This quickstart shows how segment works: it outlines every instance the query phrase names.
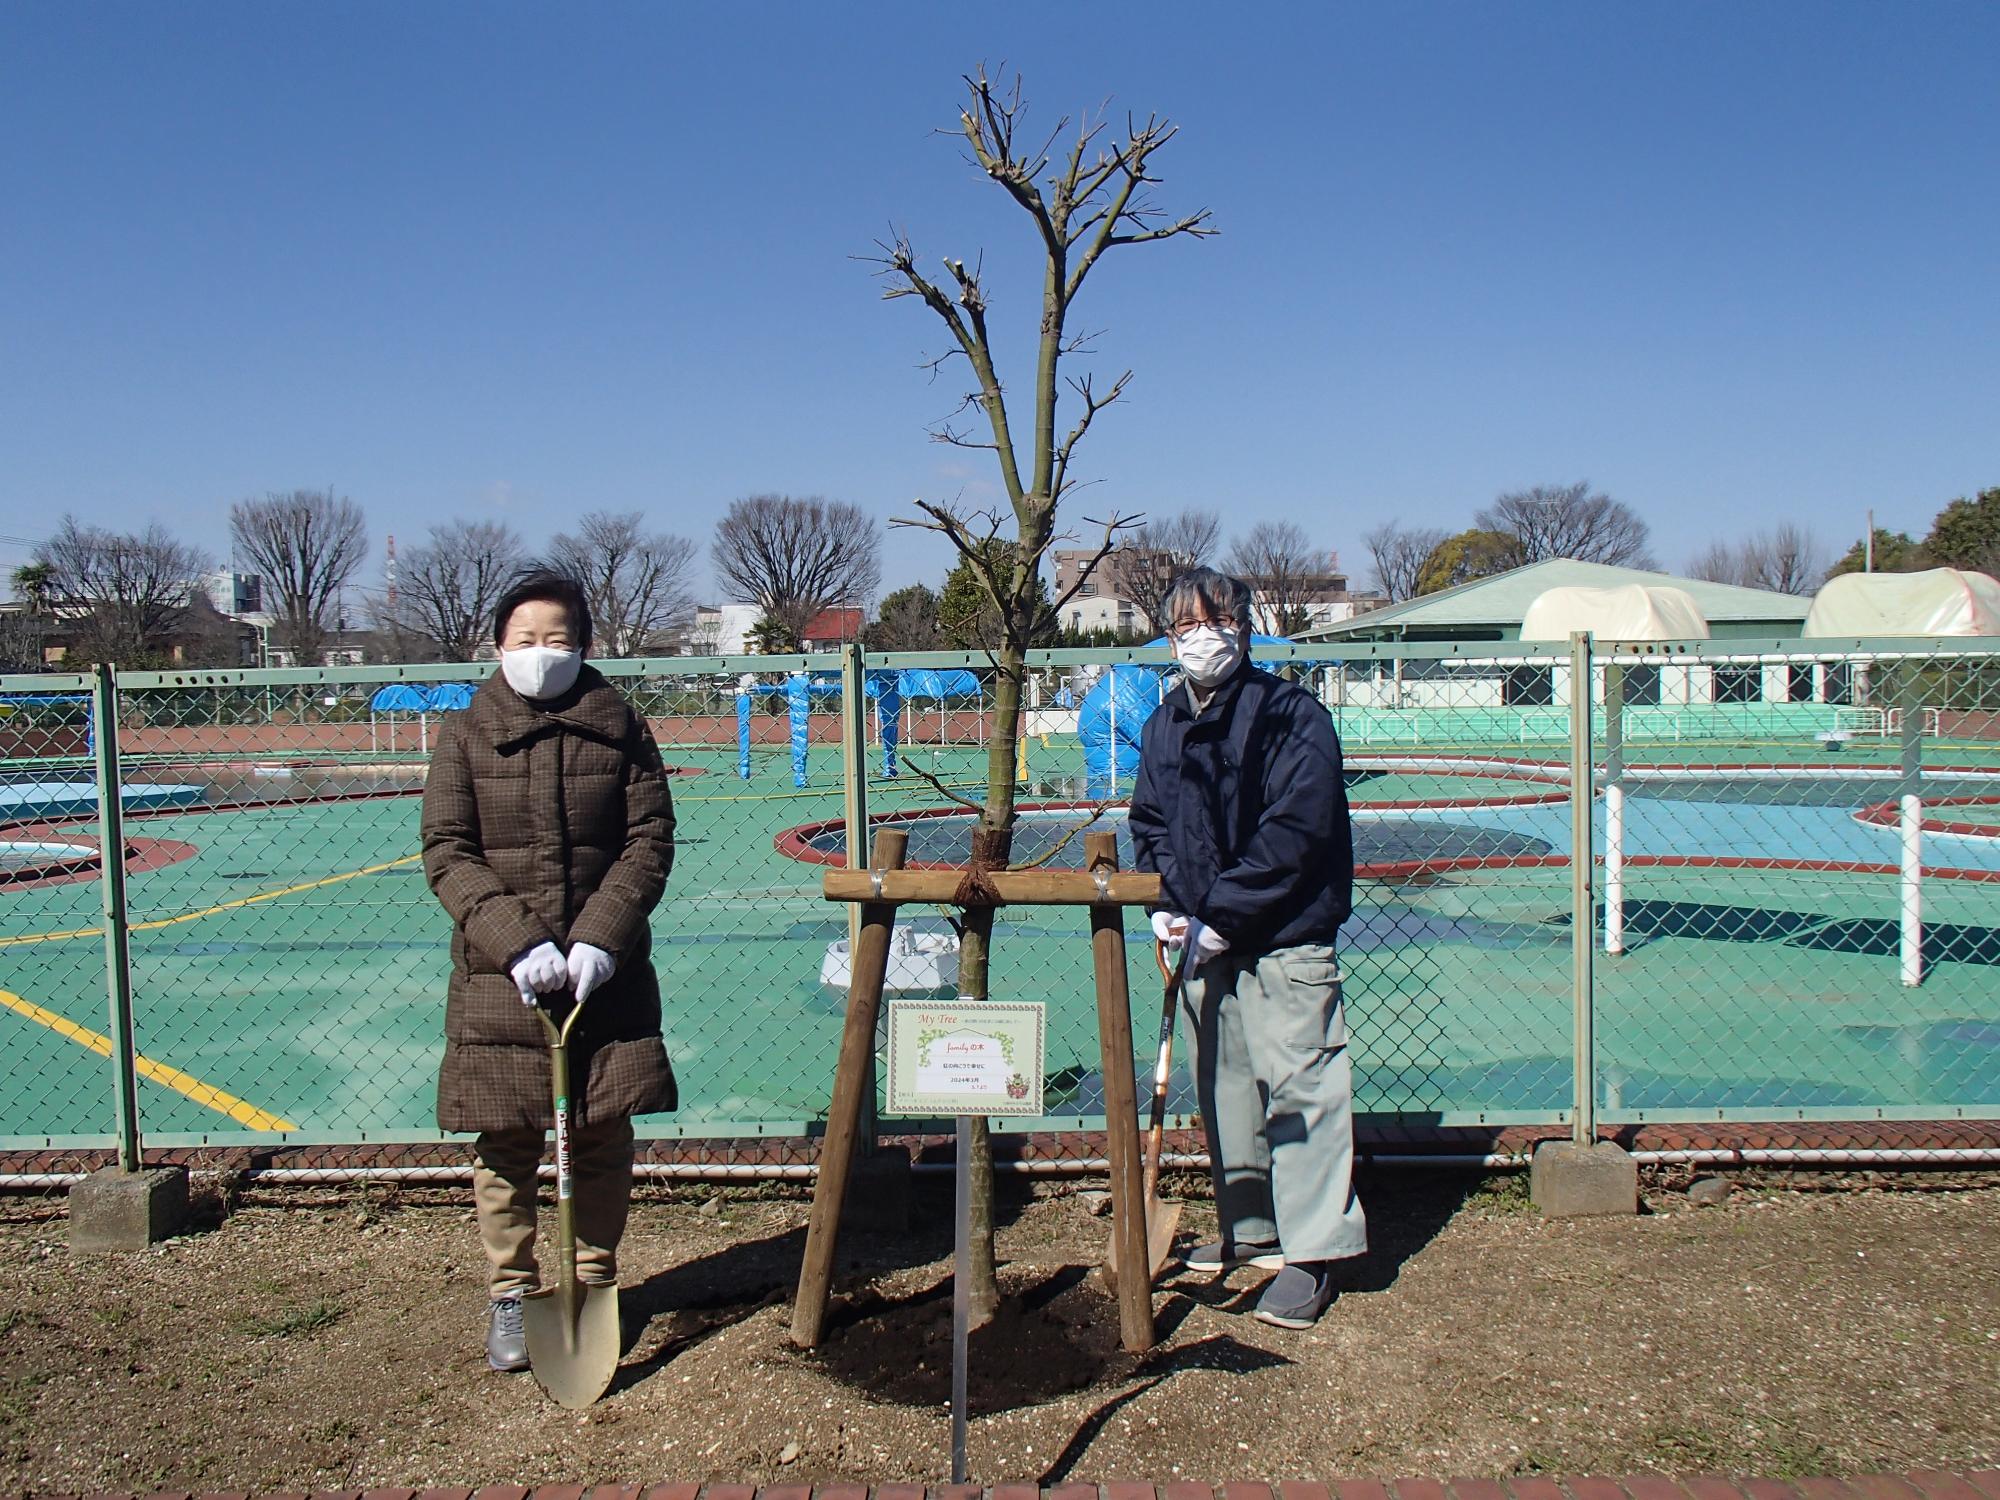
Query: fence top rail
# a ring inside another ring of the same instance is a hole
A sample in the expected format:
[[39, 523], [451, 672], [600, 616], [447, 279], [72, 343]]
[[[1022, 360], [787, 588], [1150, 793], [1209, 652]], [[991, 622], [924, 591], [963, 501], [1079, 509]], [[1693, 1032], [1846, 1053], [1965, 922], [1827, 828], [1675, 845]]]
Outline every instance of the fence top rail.
[[88, 694], [93, 686], [93, 678], [88, 674], [0, 674], [0, 695]]
[[[1841, 660], [2000, 662], [2000, 637], [1794, 637], [1632, 642], [1593, 640], [1593, 658], [1629, 664], [1837, 662]], [[481, 682], [497, 669], [493, 662], [381, 663], [365, 666], [257, 668], [195, 668], [116, 673], [119, 688], [140, 691]], [[1442, 642], [1309, 642], [1254, 646], [1252, 656], [1261, 663], [1334, 667], [1376, 662], [1555, 663], [1568, 660], [1568, 642], [1486, 640]], [[592, 664], [612, 679], [707, 679], [731, 683], [744, 675], [767, 677], [802, 672], [835, 676], [842, 670], [843, 654], [826, 652], [809, 654], [593, 659]], [[1166, 667], [1174, 660], [1167, 646], [1133, 645], [1033, 650], [1026, 657], [1030, 670], [1125, 664]], [[993, 656], [980, 651], [866, 652], [862, 661], [869, 670], [993, 668]], [[0, 694], [88, 692], [94, 678], [82, 673], [0, 674]]]

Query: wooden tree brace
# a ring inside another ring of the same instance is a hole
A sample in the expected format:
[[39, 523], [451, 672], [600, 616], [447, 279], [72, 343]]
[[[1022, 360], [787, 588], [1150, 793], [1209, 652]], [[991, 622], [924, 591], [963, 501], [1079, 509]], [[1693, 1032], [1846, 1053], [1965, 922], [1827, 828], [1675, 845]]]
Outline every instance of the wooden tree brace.
[[[823, 1334], [836, 1256], [839, 1221], [855, 1148], [897, 905], [915, 903], [965, 906], [958, 896], [972, 885], [994, 905], [1079, 905], [1092, 907], [1093, 953], [1114, 1217], [1122, 1264], [1142, 1268], [1146, 1262], [1146, 1234], [1123, 924], [1119, 908], [1159, 903], [1159, 876], [1116, 871], [1116, 835], [1102, 831], [1086, 836], [1087, 871], [980, 870], [981, 881], [969, 882], [966, 869], [903, 870], [908, 832], [886, 828], [877, 831], [869, 870], [833, 870], [822, 878], [826, 900], [861, 903], [860, 935], [851, 952], [848, 1002], [790, 1334], [795, 1346], [815, 1348]], [[1139, 1274], [1118, 1277], [1121, 1337], [1127, 1350], [1145, 1353], [1155, 1342], [1150, 1282]]]

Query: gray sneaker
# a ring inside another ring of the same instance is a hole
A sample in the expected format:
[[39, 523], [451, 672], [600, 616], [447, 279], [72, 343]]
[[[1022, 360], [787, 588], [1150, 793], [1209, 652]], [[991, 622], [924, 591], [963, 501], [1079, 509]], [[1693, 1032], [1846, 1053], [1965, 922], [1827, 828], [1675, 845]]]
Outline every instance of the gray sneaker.
[[1300, 1329], [1310, 1328], [1333, 1299], [1332, 1280], [1323, 1263], [1295, 1263], [1286, 1265], [1268, 1285], [1255, 1310], [1255, 1315], [1260, 1321], [1283, 1328]]
[[495, 1371], [516, 1372], [527, 1370], [530, 1366], [520, 1297], [493, 1299], [490, 1304], [486, 1348], [488, 1364]]
[[1244, 1265], [1266, 1270], [1280, 1270], [1285, 1264], [1281, 1250], [1276, 1244], [1220, 1240], [1199, 1245], [1187, 1253], [1185, 1264], [1189, 1270], [1199, 1272], [1217, 1272]]

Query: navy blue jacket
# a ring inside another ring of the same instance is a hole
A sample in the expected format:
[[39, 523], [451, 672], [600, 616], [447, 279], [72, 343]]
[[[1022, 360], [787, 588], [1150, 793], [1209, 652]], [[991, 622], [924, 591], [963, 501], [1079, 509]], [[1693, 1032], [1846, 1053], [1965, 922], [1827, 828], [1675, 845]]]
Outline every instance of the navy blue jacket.
[[1141, 764], [1129, 814], [1138, 867], [1162, 876], [1164, 909], [1197, 918], [1249, 953], [1314, 942], [1331, 944], [1350, 910], [1353, 858], [1340, 750], [1329, 713], [1309, 692], [1246, 663], [1195, 716], [1184, 688], [1172, 691], [1143, 727]]

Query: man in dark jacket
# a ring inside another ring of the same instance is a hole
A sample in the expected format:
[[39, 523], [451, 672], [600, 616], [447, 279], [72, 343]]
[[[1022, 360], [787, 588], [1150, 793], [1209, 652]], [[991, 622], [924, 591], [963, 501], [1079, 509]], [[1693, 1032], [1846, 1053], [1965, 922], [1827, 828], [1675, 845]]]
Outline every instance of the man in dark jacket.
[[553, 1111], [547, 1043], [534, 1006], [585, 1006], [571, 1035], [574, 1123], [571, 1137], [579, 1278], [615, 1284], [615, 1252], [626, 1222], [633, 1163], [632, 1115], [675, 1108], [677, 1094], [662, 1040], [660, 994], [650, 959], [649, 913], [661, 897], [672, 861], [674, 820], [665, 770], [645, 722], [583, 657], [591, 635], [587, 600], [574, 580], [546, 572], [525, 575], [502, 595], [494, 622], [502, 669], [478, 688], [467, 711], [450, 717], [430, 765], [421, 813], [425, 873], [455, 926], [437, 1117], [443, 1130], [475, 1131], [475, 1214], [489, 1269], [488, 1360], [496, 1370], [528, 1367], [519, 1298], [539, 1285], [535, 1246], [537, 1173]]
[[1329, 1262], [1366, 1252], [1366, 1224], [1352, 1181], [1351, 1073], [1334, 941], [1351, 905], [1352, 850], [1339, 746], [1329, 715], [1310, 693], [1248, 664], [1251, 591], [1239, 580], [1198, 568], [1172, 582], [1161, 605], [1184, 681], [1146, 722], [1130, 818], [1138, 865], [1162, 876], [1162, 908], [1153, 918], [1156, 935], [1173, 950], [1187, 945], [1183, 1012], [1211, 1160], [1221, 1237], [1187, 1256], [1191, 1269], [1221, 1271], [1244, 1263], [1278, 1272], [1259, 1301], [1257, 1317], [1280, 1327], [1309, 1328], [1333, 1297]]

